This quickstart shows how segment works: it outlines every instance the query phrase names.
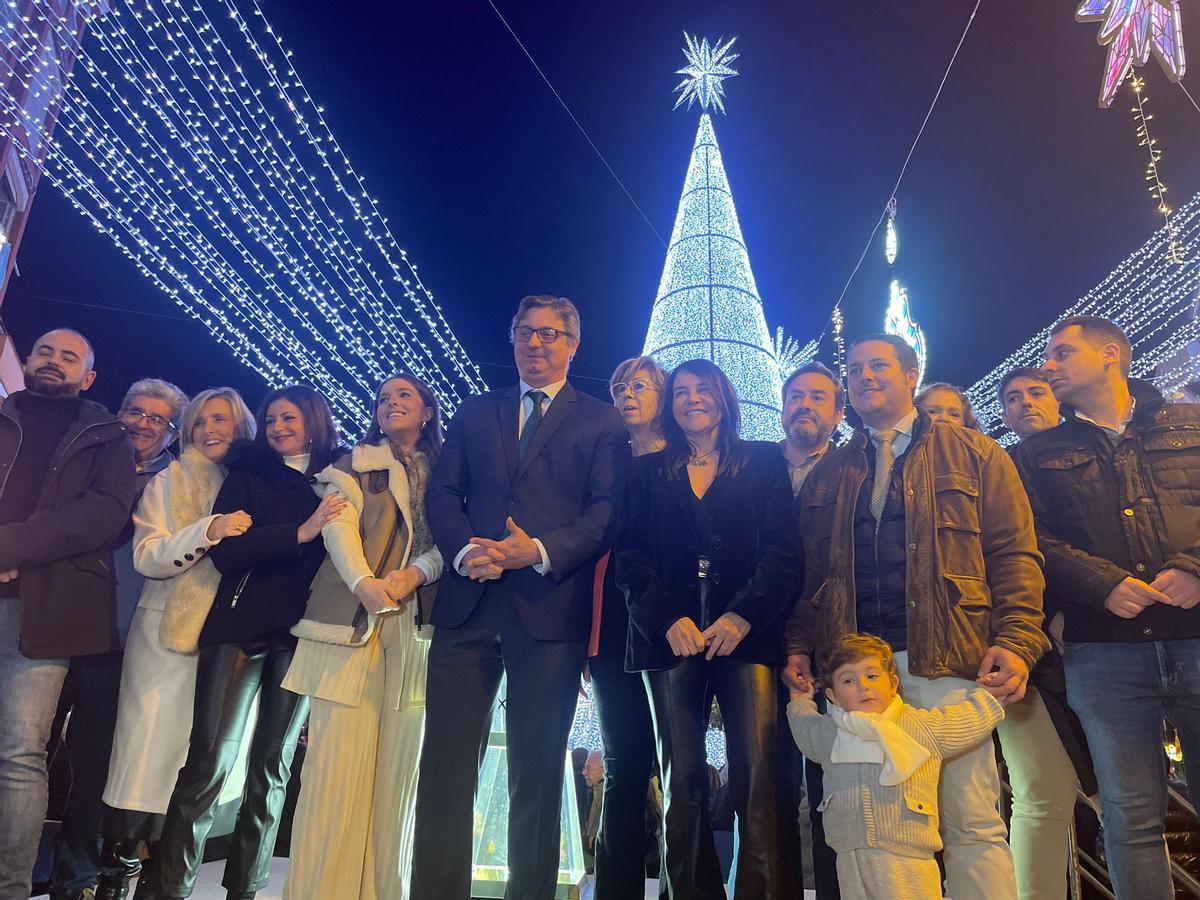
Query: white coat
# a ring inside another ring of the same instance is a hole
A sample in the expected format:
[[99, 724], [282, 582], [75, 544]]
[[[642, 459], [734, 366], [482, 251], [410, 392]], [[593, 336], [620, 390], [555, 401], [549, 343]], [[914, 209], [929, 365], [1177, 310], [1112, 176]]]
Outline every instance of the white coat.
[[[159, 635], [163, 614], [180, 584], [175, 577], [204, 562], [208, 550], [216, 543], [207, 537], [208, 527], [216, 517], [210, 512], [223, 476], [215, 465], [202, 482], [205, 496], [180, 496], [186, 489], [196, 490], [196, 479], [185, 485], [178, 460], [151, 479], [133, 516], [135, 528], [133, 547], [134, 566], [146, 579], [126, 644], [119, 697], [118, 717], [104, 800], [112, 808], [164, 814], [188, 750], [194, 707], [197, 654], [176, 652], [166, 648]], [[181, 508], [198, 508], [204, 513], [199, 519], [172, 532], [169, 526]], [[240, 795], [245, 765], [236, 768], [221, 796], [224, 803], [228, 794]], [[196, 455], [199, 451], [189, 447], [187, 452]]]

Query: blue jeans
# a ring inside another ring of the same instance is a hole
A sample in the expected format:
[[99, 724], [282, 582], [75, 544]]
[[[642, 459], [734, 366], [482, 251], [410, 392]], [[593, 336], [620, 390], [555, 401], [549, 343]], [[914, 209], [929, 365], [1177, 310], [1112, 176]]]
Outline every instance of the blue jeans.
[[29, 660], [18, 649], [21, 623], [21, 601], [15, 598], [0, 598], [0, 813], [0, 900], [27, 900], [31, 891], [31, 876], [43, 827], [47, 804], [46, 748], [59, 697], [68, 667], [68, 660]]
[[1081, 719], [1094, 762], [1102, 804], [1106, 855], [1115, 893], [1120, 900], [1167, 900], [1174, 896], [1164, 838], [1167, 798], [1166, 758], [1162, 739], [1164, 718], [1175, 726], [1184, 749], [1187, 776], [1194, 800], [1200, 793], [1200, 639], [1135, 643], [1067, 643], [1064, 658], [1069, 703]]

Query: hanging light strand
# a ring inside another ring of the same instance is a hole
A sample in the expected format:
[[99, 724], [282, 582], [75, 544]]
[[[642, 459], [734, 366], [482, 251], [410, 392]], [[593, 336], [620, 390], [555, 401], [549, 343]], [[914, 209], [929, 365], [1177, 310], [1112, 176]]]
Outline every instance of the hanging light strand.
[[1172, 210], [1166, 201], [1167, 188], [1161, 180], [1158, 164], [1162, 157], [1162, 153], [1157, 144], [1157, 140], [1151, 135], [1149, 123], [1153, 116], [1145, 110], [1149, 99], [1144, 96], [1145, 90], [1144, 80], [1131, 71], [1129, 81], [1135, 97], [1136, 103], [1131, 109], [1136, 126], [1140, 146], [1146, 148], [1148, 155], [1145, 178], [1148, 183], [1148, 190], [1157, 205], [1157, 210], [1162, 216], [1169, 236], [1167, 250], [1168, 260], [1180, 264], [1184, 262], [1171, 220]]
[[[324, 390], [343, 418], [361, 421], [365, 384], [402, 364], [431, 384], [448, 412], [485, 385], [364, 186], [335, 140], [259, 8], [253, 8], [271, 39], [263, 46], [231, 2], [221, 4], [229, 17], [223, 32], [200, 5], [171, 0], [135, 0], [88, 19], [89, 35], [82, 48], [50, 0], [44, 0], [26, 20], [15, 23], [8, 42], [15, 61], [13, 91], [63, 91], [57, 131], [51, 138], [7, 91], [0, 105], [3, 126], [31, 162], [158, 287], [213, 331], [215, 337], [272, 383], [305, 379]], [[52, 84], [47, 73], [61, 70], [58, 54], [74, 55], [76, 76], [64, 87]], [[229, 328], [237, 335], [231, 340], [213, 330]]]
[[[1172, 214], [1172, 228], [1162, 227], [1148, 241], [1120, 264], [1100, 283], [1056, 318], [1055, 322], [1074, 314], [1090, 314], [1110, 319], [1125, 330], [1134, 348], [1132, 374], [1152, 381], [1164, 393], [1171, 394], [1200, 377], [1200, 371], [1187, 349], [1189, 344], [1200, 339], [1200, 324], [1196, 317], [1200, 283], [1200, 193]], [[1015, 367], [1040, 367], [1052, 324], [1040, 330], [967, 390], [969, 400], [984, 429], [1005, 441], [1013, 440], [1002, 424], [996, 390], [1000, 379]], [[1175, 240], [1183, 264], [1172, 261], [1168, 251]]]

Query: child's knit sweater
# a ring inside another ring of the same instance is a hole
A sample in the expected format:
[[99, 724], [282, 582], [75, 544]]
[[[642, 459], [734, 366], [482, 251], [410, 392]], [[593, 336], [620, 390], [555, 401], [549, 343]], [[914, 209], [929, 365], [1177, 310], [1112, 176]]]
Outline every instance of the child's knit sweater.
[[904, 705], [897, 725], [931, 753], [929, 758], [910, 777], [895, 787], [880, 785], [881, 764], [873, 763], [832, 763], [830, 756], [839, 727], [830, 717], [819, 714], [813, 700], [793, 700], [787, 707], [787, 716], [794, 739], [805, 756], [824, 767], [824, 799], [820, 805], [827, 844], [838, 853], [865, 848], [879, 849], [902, 855], [927, 858], [942, 847], [938, 825], [938, 785], [942, 759], [963, 752], [986, 738], [1005, 715], [1001, 703], [978, 687], [961, 703], [928, 711]]

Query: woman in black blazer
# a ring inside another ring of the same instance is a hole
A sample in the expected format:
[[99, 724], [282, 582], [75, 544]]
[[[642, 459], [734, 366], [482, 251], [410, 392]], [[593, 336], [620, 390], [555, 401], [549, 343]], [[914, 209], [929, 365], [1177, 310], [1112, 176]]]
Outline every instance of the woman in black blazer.
[[295, 385], [270, 392], [259, 407], [255, 440], [234, 442], [223, 461], [229, 472], [214, 503], [213, 513], [239, 513], [243, 519], [234, 532], [208, 551], [222, 578], [200, 637], [194, 715], [188, 754], [171, 798], [156, 859], [154, 897], [163, 899], [188, 897], [192, 892], [221, 789], [236, 760], [254, 697], [259, 696], [258, 718], [250, 739], [245, 789], [226, 866], [224, 884], [230, 900], [250, 898], [265, 886], [299, 732], [307, 715], [307, 699], [281, 688], [297, 642], [289, 631], [304, 613], [310, 583], [325, 556], [320, 530], [346, 503], [334, 493], [319, 501], [312, 475], [328, 466], [337, 448], [336, 433], [326, 400], [310, 387]]
[[725, 898], [710, 826], [705, 741], [711, 699], [715, 694], [724, 720], [733, 801], [740, 823], [735, 895], [769, 900], [795, 888], [798, 860], [789, 858], [785, 836], [787, 811], [782, 805], [775, 671], [784, 661], [782, 625], [801, 580], [800, 543], [785, 462], [776, 444], [739, 440], [738, 398], [726, 375], [707, 359], [684, 362], [669, 375], [664, 393], [670, 412], [662, 417], [666, 449], [633, 460], [619, 517], [615, 556], [617, 585], [626, 592], [630, 621], [626, 668], [642, 672], [649, 690], [665, 783], [665, 868], [672, 898]]

